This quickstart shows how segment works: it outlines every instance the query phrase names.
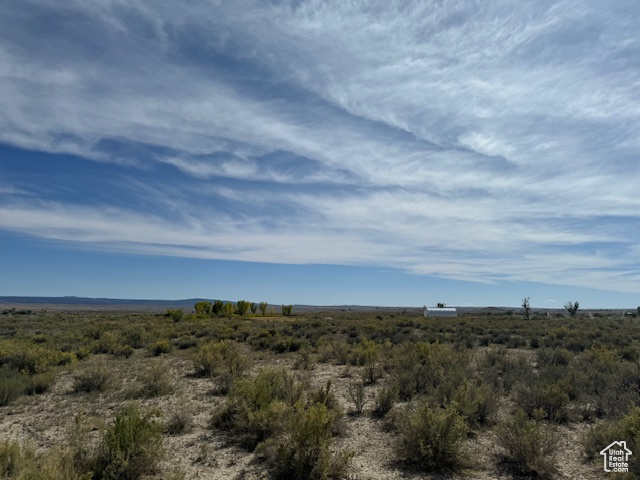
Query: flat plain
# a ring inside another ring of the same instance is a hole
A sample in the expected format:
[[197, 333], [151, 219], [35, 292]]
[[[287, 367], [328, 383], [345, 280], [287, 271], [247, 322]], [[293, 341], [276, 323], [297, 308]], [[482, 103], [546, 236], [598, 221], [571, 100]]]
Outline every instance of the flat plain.
[[[407, 309], [345, 309], [295, 311], [287, 316], [272, 313], [216, 316], [210, 314], [98, 311], [5, 310], [0, 319], [0, 473], [3, 478], [77, 478], [232, 479], [339, 478], [363, 480], [392, 479], [487, 479], [532, 478], [594, 479], [603, 477], [601, 450], [612, 440], [625, 440], [632, 451], [640, 445], [640, 328], [637, 317], [601, 314], [533, 313], [528, 321], [518, 312], [462, 313], [456, 318], [424, 318], [420, 311]], [[639, 464], [632, 455], [628, 473], [616, 474], [616, 478], [637, 478]]]

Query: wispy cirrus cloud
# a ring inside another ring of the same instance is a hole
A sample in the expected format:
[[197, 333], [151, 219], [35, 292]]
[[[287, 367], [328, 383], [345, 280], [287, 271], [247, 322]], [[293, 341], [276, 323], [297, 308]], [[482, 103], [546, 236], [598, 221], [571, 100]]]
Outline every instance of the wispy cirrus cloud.
[[377, 5], [354, 1], [257, 2], [193, 2], [188, 5], [74, 1], [65, 3], [25, 1], [19, 9], [8, 4], [0, 8], [0, 143], [50, 155], [49, 162], [65, 163], [68, 155], [113, 166], [103, 181], [103, 196], [88, 203], [62, 190], [75, 188], [71, 179], [43, 190], [43, 182], [16, 170], [9, 159], [0, 172], [20, 188], [0, 188], [3, 203], [0, 228], [48, 238], [141, 253], [291, 263], [327, 263], [389, 266], [420, 273], [483, 281], [510, 279], [637, 291], [639, 266], [636, 239], [640, 202], [637, 192], [640, 116], [639, 8], [631, 1], [607, 5], [600, 2], [388, 2]]

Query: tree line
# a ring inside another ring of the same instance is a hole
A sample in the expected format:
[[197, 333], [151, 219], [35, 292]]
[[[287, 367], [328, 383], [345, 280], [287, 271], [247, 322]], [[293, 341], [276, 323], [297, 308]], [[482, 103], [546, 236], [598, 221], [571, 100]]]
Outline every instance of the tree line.
[[[256, 315], [259, 311], [262, 316], [266, 316], [269, 304], [263, 301], [258, 303], [244, 300], [238, 300], [235, 304], [231, 302], [224, 302], [221, 300], [214, 300], [213, 302], [209, 301], [202, 301], [195, 303], [194, 308], [196, 315], [200, 317], [209, 317], [214, 316], [221, 317], [225, 316], [231, 318], [233, 315], [244, 316], [251, 312], [252, 315]], [[282, 316], [291, 316], [293, 312], [293, 305], [282, 305]], [[271, 314], [273, 314], [273, 309], [271, 309]]]

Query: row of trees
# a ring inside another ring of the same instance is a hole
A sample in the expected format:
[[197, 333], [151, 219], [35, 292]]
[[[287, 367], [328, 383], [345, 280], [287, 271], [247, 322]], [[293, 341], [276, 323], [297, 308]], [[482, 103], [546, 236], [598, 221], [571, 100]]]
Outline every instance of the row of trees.
[[[239, 300], [234, 304], [230, 302], [225, 303], [221, 300], [216, 300], [212, 302], [206, 301], [197, 302], [194, 307], [197, 316], [225, 316], [230, 317], [234, 315], [245, 316], [249, 311], [254, 315], [259, 311], [262, 316], [266, 316], [267, 313], [268, 303], [263, 301], [258, 303]], [[282, 305], [282, 315], [291, 317], [293, 305]]]
[[264, 317], [266, 314], [268, 305], [267, 302], [258, 302], [260, 303], [249, 302], [245, 300], [239, 300], [234, 304], [230, 302], [225, 303], [221, 300], [216, 300], [212, 302], [206, 301], [197, 302], [194, 306], [197, 316], [230, 316], [234, 314], [242, 316], [246, 315], [250, 310], [252, 314], [256, 314], [258, 310]]

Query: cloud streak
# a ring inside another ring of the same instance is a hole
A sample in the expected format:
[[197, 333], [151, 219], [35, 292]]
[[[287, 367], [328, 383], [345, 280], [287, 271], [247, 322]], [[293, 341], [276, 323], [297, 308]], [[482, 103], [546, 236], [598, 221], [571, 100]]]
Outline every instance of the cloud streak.
[[522, 280], [636, 292], [640, 271], [636, 238], [640, 204], [637, 193], [640, 117], [639, 8], [631, 1], [610, 6], [597, 2], [388, 2], [374, 6], [362, 1], [253, 2], [191, 2], [189, 6], [153, 5], [143, 2], [36, 2], [26, 1], [22, 7], [0, 6], [0, 143], [48, 155], [49, 163], [65, 164], [70, 156], [111, 167], [103, 185], [118, 200], [85, 201], [62, 193], [71, 183], [47, 190], [8, 163], [2, 170], [0, 229], [99, 248], [152, 254], [267, 262], [378, 265], [419, 273], [484, 282]]

